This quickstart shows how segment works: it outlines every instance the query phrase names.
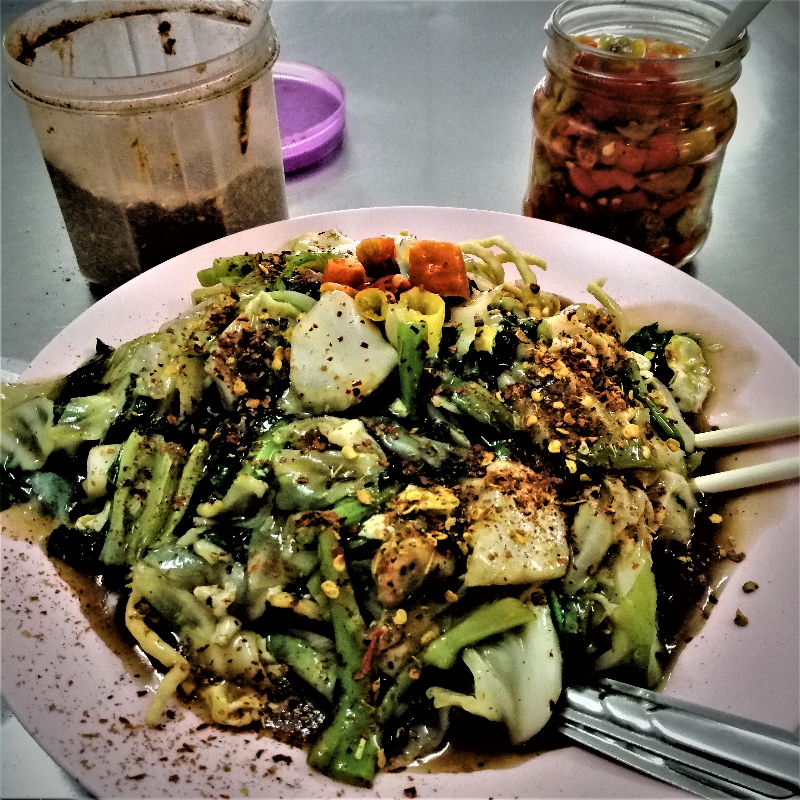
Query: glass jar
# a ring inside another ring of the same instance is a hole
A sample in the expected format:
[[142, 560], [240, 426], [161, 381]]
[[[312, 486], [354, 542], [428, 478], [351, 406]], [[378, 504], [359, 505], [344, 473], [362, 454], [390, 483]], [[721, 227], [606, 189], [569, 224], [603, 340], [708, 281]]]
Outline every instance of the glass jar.
[[533, 101], [534, 132], [529, 190], [524, 205], [524, 215], [562, 223], [620, 241], [678, 267], [686, 264], [705, 242], [710, 228], [712, 202], [726, 146], [736, 123], [736, 104], [731, 89], [741, 73], [741, 61], [750, 46], [747, 32], [724, 51], [703, 55], [697, 53], [728, 12], [720, 6], [696, 0], [599, 2], [569, 0], [556, 9], [545, 27], [549, 38], [544, 57], [547, 73], [535, 90]]

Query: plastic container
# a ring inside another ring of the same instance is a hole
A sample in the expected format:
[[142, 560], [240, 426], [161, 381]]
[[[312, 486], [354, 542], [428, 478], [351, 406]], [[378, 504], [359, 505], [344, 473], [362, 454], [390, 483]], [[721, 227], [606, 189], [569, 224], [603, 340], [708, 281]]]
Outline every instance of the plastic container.
[[10, 85], [25, 99], [80, 268], [90, 282], [113, 288], [152, 266], [196, 246], [237, 231], [287, 217], [279, 128], [271, 70], [279, 48], [269, 14], [269, 0], [51, 0], [18, 18], [5, 32], [4, 49]]
[[290, 173], [317, 163], [334, 151], [343, 142], [345, 122], [345, 89], [337, 78], [321, 69], [307, 64], [278, 60], [273, 71], [285, 172]]
[[[741, 61], [750, 46], [746, 31], [729, 49], [707, 55], [694, 54], [728, 13], [723, 7], [699, 0], [595, 2], [572, 0], [557, 7], [547, 24], [548, 42], [544, 56], [547, 73], [535, 90], [533, 102], [534, 133], [529, 188], [523, 210], [526, 215], [581, 228], [632, 246], [676, 266], [685, 265], [706, 241], [711, 223], [712, 203], [726, 145], [736, 125], [736, 105], [731, 89], [741, 73]], [[644, 55], [642, 39], [651, 40]]]

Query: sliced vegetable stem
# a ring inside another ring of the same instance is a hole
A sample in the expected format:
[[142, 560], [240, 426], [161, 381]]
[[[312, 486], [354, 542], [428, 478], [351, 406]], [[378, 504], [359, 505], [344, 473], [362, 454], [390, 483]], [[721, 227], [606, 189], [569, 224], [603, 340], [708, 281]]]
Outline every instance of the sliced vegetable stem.
[[501, 633], [529, 622], [535, 616], [530, 608], [517, 598], [507, 597], [488, 604], [479, 608], [433, 641], [422, 653], [423, 662], [442, 669], [449, 669], [454, 665], [461, 650], [491, 636]]
[[671, 438], [683, 444], [683, 438], [677, 426], [672, 423], [662, 412], [648, 394], [638, 367], [633, 359], [629, 359], [626, 368], [635, 397], [648, 409], [653, 426], [667, 439]]
[[398, 364], [400, 387], [400, 398], [411, 417], [415, 416], [418, 410], [419, 398], [419, 382], [423, 371], [427, 346], [428, 327], [425, 321], [413, 322], [400, 322], [397, 328]]
[[203, 476], [205, 466], [209, 453], [209, 444], [204, 440], [199, 440], [191, 449], [186, 463], [183, 468], [173, 503], [166, 522], [159, 537], [160, 542], [166, 541], [173, 533], [175, 529], [183, 518], [195, 489]]
[[113, 495], [110, 518], [109, 528], [100, 557], [105, 564], [126, 564], [125, 543], [126, 536], [125, 523], [125, 512], [131, 492], [130, 482], [139, 450], [144, 440], [142, 435], [134, 430], [124, 444], [120, 454], [117, 475], [117, 487]]
[[354, 785], [371, 786], [377, 767], [377, 753], [380, 747], [380, 733], [376, 723], [375, 710], [369, 701], [371, 689], [368, 677], [357, 677], [366, 649], [366, 628], [354, 595], [343, 553], [335, 531], [328, 529], [320, 532], [319, 539], [320, 570], [324, 579], [323, 590], [330, 598], [330, 607], [337, 651], [340, 657], [339, 680], [341, 692], [333, 720], [309, 751], [308, 764], [337, 780]]
[[336, 683], [337, 675], [332, 656], [319, 650], [302, 638], [286, 634], [272, 634], [265, 637], [267, 648], [272, 655], [278, 660], [289, 665], [294, 672], [328, 700], [332, 699], [334, 687]]
[[490, 427], [514, 430], [515, 426], [513, 412], [484, 386], [476, 382], [464, 382], [452, 376], [446, 376], [441, 385], [453, 390], [449, 398], [453, 405], [461, 411], [482, 424]]

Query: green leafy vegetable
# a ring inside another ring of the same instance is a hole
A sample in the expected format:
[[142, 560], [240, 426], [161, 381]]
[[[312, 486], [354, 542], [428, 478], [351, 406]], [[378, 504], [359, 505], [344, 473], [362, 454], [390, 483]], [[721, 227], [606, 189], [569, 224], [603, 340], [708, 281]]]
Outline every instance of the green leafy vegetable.
[[684, 412], [699, 412], [711, 387], [710, 370], [706, 364], [702, 349], [696, 341], [687, 336], [675, 335], [668, 342], [664, 351], [668, 365], [674, 374], [668, 385], [671, 392], [676, 399], [679, 409]]
[[599, 575], [598, 581], [604, 589], [597, 596], [603, 599], [612, 628], [610, 649], [600, 655], [596, 662], [596, 669], [602, 672], [614, 668], [627, 667], [637, 680], [649, 687], [655, 686], [661, 678], [661, 668], [656, 656], [662, 650], [657, 633], [657, 591], [652, 569], [652, 558], [644, 543], [625, 542], [612, 562]]
[[370, 786], [377, 770], [377, 758], [381, 743], [381, 733], [376, 717], [376, 709], [370, 702], [371, 691], [369, 677], [361, 672], [361, 666], [366, 652], [364, 644], [365, 625], [356, 601], [347, 571], [336, 568], [336, 558], [339, 549], [334, 531], [322, 531], [319, 538], [319, 554], [323, 577], [330, 587], [331, 610], [336, 646], [341, 659], [339, 675], [340, 693], [332, 721], [312, 747], [308, 757], [308, 764], [335, 779], [352, 785]]
[[421, 655], [424, 662], [442, 669], [447, 669], [453, 666], [461, 650], [492, 636], [530, 622], [534, 615], [529, 607], [517, 599], [508, 597], [480, 607], [432, 642]]
[[532, 617], [519, 632], [506, 633], [499, 641], [464, 650], [462, 658], [474, 677], [474, 694], [468, 695], [439, 687], [433, 687], [426, 692], [437, 708], [459, 706], [472, 714], [506, 724], [512, 744], [520, 744], [527, 741], [541, 729], [549, 719], [553, 708], [561, 694], [561, 655], [558, 639], [546, 605], [532, 608]]
[[418, 414], [419, 388], [419, 383], [423, 370], [425, 358], [428, 348], [427, 344], [428, 330], [425, 320], [417, 322], [400, 322], [397, 326], [397, 336], [398, 366], [400, 385], [400, 399], [406, 412], [413, 417]]
[[661, 330], [657, 322], [639, 329], [626, 340], [625, 345], [627, 350], [638, 353], [648, 358], [651, 364], [650, 372], [663, 383], [668, 384], [672, 377], [672, 372], [666, 359], [665, 348], [674, 334], [672, 330]]

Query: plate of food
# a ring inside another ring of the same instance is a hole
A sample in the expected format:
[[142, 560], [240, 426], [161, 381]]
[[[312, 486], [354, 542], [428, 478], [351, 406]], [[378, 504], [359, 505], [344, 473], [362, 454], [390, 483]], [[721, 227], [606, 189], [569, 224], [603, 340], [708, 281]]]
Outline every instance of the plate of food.
[[479, 210], [405, 207], [330, 212], [262, 226], [197, 248], [141, 275], [92, 306], [45, 347], [17, 385], [3, 387], [3, 693], [17, 717], [48, 753], [93, 794], [104, 797], [400, 797], [664, 797], [682, 793], [568, 743], [554, 732], [551, 717], [564, 686], [606, 675], [788, 730], [798, 726], [798, 496], [796, 480], [706, 496], [698, 476], [795, 455], [797, 442], [778, 441], [721, 450], [695, 446], [697, 433], [797, 415], [798, 366], [758, 325], [716, 293], [672, 267], [616, 242], [541, 220]]

